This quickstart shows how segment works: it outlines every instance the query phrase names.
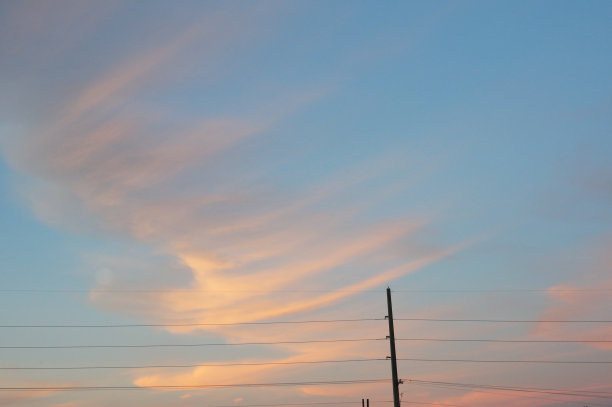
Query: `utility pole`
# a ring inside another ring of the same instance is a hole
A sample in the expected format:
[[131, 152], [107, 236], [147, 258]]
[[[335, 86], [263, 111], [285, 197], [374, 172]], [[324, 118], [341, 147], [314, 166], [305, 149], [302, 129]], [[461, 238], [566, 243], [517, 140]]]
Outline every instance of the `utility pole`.
[[400, 383], [397, 372], [397, 365], [395, 345], [395, 337], [394, 332], [393, 317], [391, 295], [391, 291], [388, 286], [386, 291], [387, 295], [387, 299], [388, 313], [387, 317], [389, 326], [389, 337], [390, 345], [392, 377], [393, 385], [393, 395], [394, 407], [400, 407], [399, 385]]

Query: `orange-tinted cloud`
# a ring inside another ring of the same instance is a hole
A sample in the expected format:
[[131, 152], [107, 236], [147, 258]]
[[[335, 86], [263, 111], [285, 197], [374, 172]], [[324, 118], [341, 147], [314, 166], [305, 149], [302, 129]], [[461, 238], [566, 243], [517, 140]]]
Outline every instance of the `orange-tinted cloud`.
[[[412, 179], [381, 187], [377, 180], [403, 163], [385, 157], [312, 180], [313, 185], [288, 185], [267, 175], [272, 162], [257, 166], [258, 145], [247, 142], [270, 129], [281, 119], [325, 92], [290, 92], [271, 101], [262, 97], [247, 115], [238, 111], [200, 116], [149, 105], [149, 91], [164, 88], [164, 79], [176, 74], [174, 61], [194, 52], [203, 60], [216, 61], [252, 34], [253, 29], [225, 21], [221, 15], [211, 14], [160, 42], [151, 43], [89, 74], [49, 107], [43, 119], [26, 128], [24, 137], [4, 144], [13, 165], [32, 178], [28, 195], [39, 217], [61, 226], [113, 234], [134, 240], [150, 249], [152, 267], [110, 258], [96, 261], [96, 283], [90, 297], [92, 303], [105, 309], [159, 323], [244, 322], [307, 314], [339, 303], [364, 290], [375, 288], [449, 257], [463, 247], [430, 245], [427, 249], [413, 243], [436, 218], [431, 214], [403, 212], [388, 219], [372, 216], [370, 208], [408, 189]], [[317, 373], [318, 366], [278, 365], [217, 368], [200, 367], [176, 372], [161, 371], [133, 372], [135, 385], [146, 387], [172, 384], [274, 380], [301, 372]], [[362, 343], [281, 345], [276, 350], [285, 355], [272, 360], [284, 362], [385, 356], [386, 349]], [[296, 327], [259, 331], [258, 339], [330, 338], [329, 328]], [[254, 330], [217, 326], [208, 330], [232, 342], [248, 339]], [[127, 296], [102, 290], [123, 289], [153, 284], [159, 291]], [[342, 394], [346, 390], [310, 388], [308, 394]], [[167, 327], [172, 333], [189, 333], [196, 328]], [[244, 13], [243, 19], [252, 24], [250, 13]], [[260, 15], [262, 27], [268, 18]]]
[[540, 400], [536, 397], [524, 396], [512, 392], [492, 391], [482, 390], [484, 391], [471, 391], [458, 397], [448, 398], [439, 401], [440, 403], [466, 406], [481, 407], [494, 405], [504, 407], [516, 407], [525, 406], [534, 407], [551, 404], [551, 400]]
[[[612, 313], [612, 300], [609, 295], [612, 288], [612, 281], [609, 271], [612, 266], [611, 247], [610, 240], [604, 240], [588, 250], [589, 258], [588, 263], [581, 272], [582, 280], [556, 285], [548, 289], [548, 294], [553, 303], [541, 313], [540, 319], [544, 321], [567, 320], [587, 321], [592, 320], [609, 320]], [[541, 322], [534, 327], [534, 332], [541, 337], [585, 341], [585, 345], [603, 349], [612, 349], [612, 345], [607, 343], [588, 343], [588, 341], [606, 340], [612, 336], [612, 328], [607, 323], [581, 323], [577, 324], [548, 322]]]

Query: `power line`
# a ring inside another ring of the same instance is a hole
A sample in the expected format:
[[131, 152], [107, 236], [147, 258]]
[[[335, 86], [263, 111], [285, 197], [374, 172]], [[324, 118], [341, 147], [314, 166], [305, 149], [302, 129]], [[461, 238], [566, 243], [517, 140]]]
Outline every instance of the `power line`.
[[208, 293], [297, 293], [306, 293], [310, 292], [317, 293], [343, 292], [358, 293], [379, 293], [383, 290], [355, 290], [333, 289], [301, 289], [265, 290], [229, 290], [225, 289], [221, 290], [204, 290], [182, 289], [0, 289], [0, 293], [38, 293], [42, 294], [49, 293], [64, 293], [68, 294], [72, 293], [76, 294], [83, 293], [87, 294], [92, 293], [114, 293], [136, 294], [141, 293], [145, 294], [150, 293], [182, 293], [186, 294], [191, 293], [195, 294]]
[[415, 384], [420, 384], [458, 388], [467, 388], [486, 389], [504, 391], [531, 393], [536, 393], [556, 395], [573, 396], [598, 398], [607, 399], [612, 399], [612, 392], [590, 391], [556, 389], [544, 388], [524, 387], [506, 386], [502, 386], [482, 384], [472, 384], [449, 382], [433, 381], [429, 381], [413, 379], [408, 379], [407, 382]]
[[294, 289], [272, 290], [244, 290], [222, 289], [209, 290], [177, 289], [0, 289], [0, 294], [128, 294], [132, 295], [137, 294], [205, 294], [228, 293], [254, 294], [291, 293], [311, 293], [315, 294], [328, 293], [376, 294], [380, 294], [382, 290], [352, 290], [336, 289], [304, 290]]
[[144, 327], [186, 327], [209, 326], [228, 326], [251, 325], [265, 325], [288, 324], [305, 324], [328, 323], [358, 322], [369, 321], [384, 321], [384, 318], [356, 318], [354, 319], [341, 319], [319, 320], [274, 321], [222, 323], [180, 323], [158, 324], [98, 324], [90, 325], [86, 324], [56, 325], [0, 325], [0, 328], [121, 328]]
[[[505, 397], [519, 398], [524, 399], [524, 398], [531, 399], [543, 400], [561, 402], [566, 402], [568, 399], [551, 398], [553, 397], [538, 395], [538, 396], [522, 394], [511, 393], [509, 394], [504, 394]], [[499, 395], [499, 391], [495, 390], [491, 390], [471, 388], [470, 391], [478, 393], [482, 393], [495, 394]], [[589, 406], [606, 407], [610, 407], [610, 404], [601, 404], [589, 401]], [[435, 387], [443, 387], [445, 386], [439, 385], [429, 385]], [[421, 385], [427, 386], [425, 383]], [[454, 388], [453, 386], [449, 388]]]
[[66, 349], [89, 348], [146, 348], [169, 347], [195, 347], [218, 346], [232, 346], [255, 345], [270, 345], [293, 344], [324, 343], [349, 342], [382, 341], [387, 339], [385, 338], [359, 338], [357, 339], [339, 339], [317, 340], [295, 341], [252, 342], [220, 343], [207, 343], [185, 344], [146, 344], [124, 345], [55, 345], [33, 346], [0, 346], [0, 349]]
[[605, 288], [585, 288], [583, 289], [418, 289], [392, 290], [392, 292], [396, 293], [582, 293], [605, 292], [612, 292], [612, 288], [609, 289]]
[[[384, 318], [369, 317], [367, 318], [353, 318], [339, 319], [317, 320], [261, 321], [246, 322], [230, 322], [226, 323], [222, 322], [204, 323], [172, 323], [150, 324], [44, 324], [16, 325], [0, 325], [0, 328], [12, 329], [19, 328], [123, 328], [146, 327], [187, 327], [210, 326], [229, 326], [252, 325], [314, 324], [323, 323], [365, 322], [374, 321], [384, 321]], [[513, 320], [491, 319], [449, 319], [427, 318], [394, 318], [394, 320], [399, 321], [450, 322], [472, 322], [495, 323], [612, 323], [612, 320]], [[436, 341], [440, 339], [423, 339], [422, 340]], [[397, 340], [421, 340], [421, 339], [399, 339]], [[565, 341], [568, 342], [590, 342], [588, 341]], [[477, 341], [496, 341], [494, 340], [474, 340]], [[605, 341], [593, 341], [596, 342], [607, 342]]]
[[489, 339], [477, 339], [443, 338], [404, 338], [398, 339], [396, 338], [397, 341], [418, 341], [441, 342], [476, 342], [499, 343], [612, 343], [612, 340], [517, 340]]
[[[31, 293], [35, 294], [56, 293], [76, 294], [83, 293], [104, 293], [119, 294], [124, 293], [128, 294], [149, 293], [191, 293], [195, 294], [208, 293], [281, 293], [285, 292], [290, 293], [306, 293], [310, 292], [317, 293], [342, 292], [359, 293], [380, 293], [385, 289], [373, 290], [322, 289], [293, 289], [271, 290], [209, 290], [180, 288], [174, 289], [70, 289], [60, 288], [58, 289], [0, 289], [0, 293]], [[612, 288], [594, 288], [572, 289], [502, 289], [490, 288], [492, 289], [406, 289], [392, 290], [393, 293], [603, 293], [612, 292]]]
[[402, 405], [403, 404], [408, 404], [427, 405], [445, 407], [466, 407], [464, 406], [457, 405], [455, 404], [439, 403], [433, 402], [415, 401], [411, 401], [401, 400]]
[[[286, 403], [264, 404], [238, 404], [226, 405], [208, 406], [211, 407], [266, 407], [299, 406], [303, 406], [324, 405], [322, 406], [331, 405], [347, 405], [345, 404], [356, 405], [355, 401], [332, 401], [328, 402], [308, 402]], [[375, 400], [374, 403], [391, 403], [394, 401], [380, 400]]]
[[288, 382], [260, 383], [222, 384], [181, 385], [159, 385], [146, 387], [134, 386], [60, 386], [38, 387], [0, 387], [0, 391], [78, 391], [101, 390], [154, 390], [158, 389], [175, 390], [186, 390], [209, 389], [239, 387], [263, 387], [286, 386], [300, 386], [323, 385], [337, 385], [358, 384], [373, 383], [388, 382], [390, 379], [356, 379], [352, 380], [322, 381]]
[[[356, 405], [355, 401], [338, 401], [334, 402], [314, 402], [292, 403], [261, 404], [239, 404], [227, 405], [209, 406], [212, 407], [268, 407], [291, 406], [301, 406], [324, 405], [347, 405], [345, 404]], [[407, 404], [426, 405], [444, 407], [466, 407], [453, 404], [440, 403], [421, 401], [414, 401], [402, 400], [402, 404]], [[393, 403], [393, 400], [370, 400], [373, 404], [386, 403]]]
[[512, 386], [505, 386], [484, 384], [480, 384], [449, 382], [432, 381], [428, 381], [413, 379], [409, 379], [408, 382], [415, 382], [435, 384], [440, 384], [456, 386], [461, 387], [475, 387], [479, 388], [502, 389], [524, 390], [535, 391], [548, 391], [571, 392], [577, 394], [579, 393], [584, 394], [592, 394], [612, 396], [612, 392], [608, 391], [575, 390], [571, 389], [569, 390], [565, 389], [549, 388], [530, 387]]
[[[226, 363], [186, 364], [160, 365], [126, 365], [104, 366], [63, 366], [41, 367], [0, 367], [0, 370], [11, 370], [15, 371], [26, 370], [88, 370], [121, 369], [152, 369], [175, 368], [219, 367], [248, 366], [292, 365], [313, 364], [346, 363], [373, 362], [374, 361], [386, 361], [386, 358], [368, 358], [366, 359], [348, 359], [286, 362], [248, 362]], [[438, 359], [416, 358], [398, 358], [397, 360], [404, 361], [427, 362], [449, 362], [472, 363], [535, 363], [558, 364], [612, 364], [612, 361], [568, 361], [546, 360], [491, 360], [469, 359]]]
[[497, 387], [493, 388], [491, 387], [469, 386], [461, 386], [438, 383], [415, 383], [428, 386], [457, 389], [468, 389], [472, 391], [489, 393], [506, 392], [515, 392], [533, 394], [531, 393], [559, 396], [580, 397], [605, 399], [609, 399], [610, 397], [591, 394], [567, 392], [563, 391], [538, 391], [534, 390], [513, 388]]
[[340, 363], [363, 362], [382, 361], [386, 361], [386, 358], [371, 358], [367, 359], [353, 359], [331, 360], [307, 361], [283, 362], [251, 362], [223, 363], [191, 364], [159, 365], [132, 365], [110, 366], [71, 366], [49, 367], [0, 367], [0, 370], [83, 370], [106, 369], [142, 369], [175, 368], [217, 367], [246, 366], [286, 365], [315, 364]]
[[493, 323], [612, 323], [612, 320], [518, 320], [496, 319], [451, 319], [429, 318], [395, 318], [395, 320], [404, 321], [436, 322], [470, 322]]
[[450, 362], [473, 363], [529, 363], [556, 364], [612, 364], [612, 361], [569, 361], [547, 360], [490, 360], [468, 359], [433, 359], [411, 358], [403, 358], [398, 360], [406, 361], [429, 362]]

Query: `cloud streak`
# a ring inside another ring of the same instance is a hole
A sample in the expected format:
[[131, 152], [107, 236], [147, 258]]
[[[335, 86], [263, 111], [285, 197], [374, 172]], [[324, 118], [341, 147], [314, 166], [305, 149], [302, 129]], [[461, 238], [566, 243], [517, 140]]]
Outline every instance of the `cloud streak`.
[[[585, 270], [581, 271], [582, 280], [553, 286], [548, 289], [548, 296], [554, 301], [539, 317], [543, 320], [607, 320], [612, 312], [612, 302], [608, 290], [612, 289], [612, 280], [609, 275], [609, 271], [612, 264], [612, 258], [610, 254], [611, 240], [609, 238], [598, 241], [578, 256], [589, 258]], [[585, 346], [593, 347], [604, 350], [612, 349], [611, 344], [601, 343], [588, 343], [589, 340], [600, 340], [608, 338], [612, 335], [612, 328], [607, 324], [599, 324], [595, 323], [581, 324], [578, 330], [574, 324], [566, 324], [550, 322], [541, 322], [534, 327], [534, 333], [542, 337], [565, 339], [569, 338], [586, 341]], [[599, 289], [592, 290], [593, 286]]]
[[[199, 60], [234, 62], [225, 50], [241, 44], [257, 30], [251, 26], [223, 31], [232, 22], [213, 12], [202, 22], [183, 28], [162, 43], [151, 43], [141, 51], [90, 71], [90, 77], [63, 94], [58, 104], [50, 104], [41, 119], [22, 128], [23, 138], [3, 137], [2, 144], [5, 158], [28, 179], [27, 197], [38, 216], [52, 224], [80, 232], [110, 234], [146, 247], [150, 256], [141, 263], [108, 255], [94, 257], [97, 271], [89, 301], [102, 309], [158, 323], [248, 322], [305, 314], [338, 304], [360, 291], [376, 288], [452, 256], [464, 246], [430, 246], [426, 251], [412, 242], [436, 220], [434, 215], [405, 211], [392, 217], [371, 216], [371, 208], [406, 190], [379, 182], [383, 175], [404, 165], [385, 158], [337, 173], [330, 171], [314, 178], [315, 188], [304, 183], [282, 183], [277, 168], [288, 158], [279, 156], [263, 163], [259, 156], [271, 157], [265, 139], [283, 119], [326, 93], [294, 90], [269, 100], [260, 99], [245, 112], [237, 111], [194, 113], [150, 102], [152, 93], [172, 93], [172, 85], [165, 82], [174, 75], [175, 60], [184, 60], [197, 50]], [[159, 384], [248, 381], [280, 378], [306, 369], [291, 367], [243, 367], [221, 370], [202, 367], [174, 374], [160, 372], [134, 373], [136, 385], [153, 388]], [[368, 347], [346, 345], [334, 347], [285, 346], [273, 350], [287, 354], [277, 361], [303, 361], [327, 356], [336, 358], [368, 354]], [[228, 340], [239, 341], [252, 333], [245, 330], [219, 327], [208, 329]], [[127, 297], [111, 291], [151, 285], [160, 291]], [[289, 333], [296, 338], [326, 333], [298, 328]], [[174, 334], [194, 334], [195, 328], [167, 327]], [[249, 25], [265, 25], [270, 17], [263, 13]], [[261, 334], [280, 339], [288, 332], [272, 331]], [[322, 390], [309, 389], [302, 391], [320, 395]]]

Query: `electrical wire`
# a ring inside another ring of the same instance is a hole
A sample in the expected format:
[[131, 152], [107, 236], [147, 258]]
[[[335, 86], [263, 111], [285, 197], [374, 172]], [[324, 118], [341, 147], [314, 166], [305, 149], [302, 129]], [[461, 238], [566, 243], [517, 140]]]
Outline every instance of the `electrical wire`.
[[612, 340], [514, 340], [492, 339], [466, 339], [444, 338], [396, 338], [395, 341], [418, 341], [441, 342], [476, 342], [499, 343], [612, 343]]
[[[355, 322], [385, 321], [385, 318], [368, 317], [370, 318], [358, 318], [317, 320], [273, 321], [230, 322], [226, 323], [221, 322], [201, 323], [172, 323], [150, 324], [38, 324], [20, 325], [14, 324], [0, 325], [0, 328], [10, 329], [19, 328], [117, 328], [158, 327], [162, 328], [167, 327], [232, 326], [251, 325], [276, 325], [334, 323]], [[612, 323], [612, 320], [504, 320], [482, 319], [448, 319], [426, 318], [394, 318], [394, 321], [455, 322], [510, 323]], [[505, 342], [590, 342], [577, 340], [571, 341], [519, 340]], [[486, 339], [486, 340], [476, 339], [478, 340], [456, 340], [463, 341], [504, 342], [503, 340]], [[405, 340], [450, 341], [445, 339], [428, 339], [397, 339], [400, 340]], [[592, 342], [612, 342], [612, 341], [589, 341]]]
[[[263, 404], [243, 404], [221, 405], [208, 406], [211, 407], [272, 407], [295, 406], [323, 406], [346, 405], [355, 405], [356, 401], [330, 401], [328, 402], [306, 402]], [[466, 407], [453, 404], [440, 403], [420, 401], [414, 401], [402, 400], [402, 404], [407, 404], [426, 405], [444, 407]], [[393, 403], [393, 400], [370, 400], [371, 404], [389, 403]]]
[[[280, 293], [284, 292], [293, 293], [309, 292], [318, 293], [340, 292], [363, 293], [382, 293], [385, 289], [371, 290], [324, 289], [294, 289], [272, 290], [209, 290], [180, 288], [174, 289], [61, 289], [0, 289], [0, 293], [38, 293], [42, 294], [51, 293], [64, 293], [68, 294], [75, 293], [100, 293], [119, 294], [124, 293], [128, 294], [149, 293], [191, 293], [195, 294], [204, 293]], [[393, 293], [603, 293], [612, 292], [612, 288], [557, 289], [493, 289], [404, 289], [392, 290]]]
[[387, 382], [391, 379], [356, 379], [352, 380], [322, 381], [288, 382], [260, 383], [222, 384], [181, 385], [161, 385], [145, 387], [135, 386], [60, 386], [38, 387], [0, 387], [0, 391], [78, 391], [101, 390], [187, 390], [210, 389], [239, 387], [243, 388], [248, 387], [264, 387], [287, 386], [303, 386], [326, 385], [336, 385], [359, 384]]
[[195, 347], [218, 346], [233, 346], [256, 345], [270, 345], [293, 344], [324, 343], [349, 342], [384, 341], [387, 338], [359, 338], [355, 339], [339, 339], [317, 340], [295, 341], [282, 341], [260, 342], [246, 342], [224, 343], [207, 343], [185, 344], [146, 344], [124, 345], [59, 345], [37, 346], [0, 346], [0, 349], [68, 349], [91, 348], [147, 348], [170, 347]]
[[[0, 370], [10, 370], [14, 371], [31, 370], [92, 370], [115, 369], [153, 369], [176, 368], [218, 367], [249, 366], [295, 365], [310, 364], [351, 363], [382, 361], [389, 360], [386, 358], [370, 358], [366, 359], [348, 359], [286, 362], [248, 362], [226, 363], [188, 364], [160, 365], [126, 365], [104, 366], [63, 366], [41, 367], [12, 367], [8, 366], [0, 367]], [[490, 360], [468, 359], [438, 359], [416, 358], [398, 358], [397, 361], [430, 362], [448, 362], [471, 363], [526, 363], [559, 364], [612, 364], [612, 361], [567, 361], [545, 360]]]
[[[90, 370], [115, 369], [152, 369], [175, 368], [217, 367], [248, 366], [285, 365], [317, 364], [340, 363], [354, 363], [363, 362], [384, 361], [389, 360], [386, 358], [370, 358], [366, 359], [348, 359], [309, 361], [281, 362], [248, 362], [226, 363], [188, 364], [160, 365], [127, 365], [105, 366], [68, 366], [46, 367], [22, 367], [8, 366], [0, 367], [0, 370]], [[419, 358], [398, 358], [397, 361], [430, 362], [471, 363], [519, 363], [542, 364], [612, 364], [612, 361], [584, 361], [580, 360], [576, 361], [556, 360], [493, 360], [471, 359], [441, 359]]]
[[443, 387], [487, 389], [493, 390], [519, 392], [526, 393], [539, 393], [544, 394], [568, 396], [587, 397], [607, 399], [612, 399], [612, 392], [590, 391], [556, 389], [544, 388], [506, 386], [502, 386], [482, 384], [474, 384], [434, 381], [429, 381], [413, 379], [408, 379], [407, 383], [441, 386]]
[[0, 293], [38, 293], [42, 294], [51, 293], [67, 294], [92, 293], [104, 293], [115, 294], [120, 293], [131, 294], [166, 293], [182, 293], [187, 294], [191, 293], [195, 294], [210, 293], [260, 293], [264, 294], [273, 293], [322, 293], [339, 292], [362, 293], [381, 293], [385, 290], [355, 290], [333, 289], [308, 289], [260, 290], [196, 290], [184, 289], [0, 289]]
[[208, 367], [221, 367], [244, 366], [289, 365], [314, 364], [340, 363], [363, 362], [382, 361], [386, 361], [386, 358], [371, 358], [367, 359], [353, 359], [331, 360], [307, 361], [283, 362], [251, 362], [223, 363], [191, 364], [161, 365], [133, 365], [111, 366], [71, 366], [49, 367], [0, 367], [0, 370], [84, 370], [107, 369], [149, 369], [172, 368], [185, 368]]
[[[308, 402], [286, 403], [264, 404], [238, 404], [226, 405], [208, 406], [211, 407], [271, 407], [294, 406], [311, 406], [316, 405], [321, 406], [321, 405], [325, 406], [327, 405], [331, 406], [336, 405], [345, 405], [349, 404], [354, 406], [356, 404], [355, 401], [331, 401], [329, 402]], [[370, 400], [374, 403], [393, 403], [393, 400]]]
[[612, 292], [612, 288], [595, 288], [573, 289], [556, 289], [551, 289], [418, 289], [392, 290], [392, 293], [583, 293], [606, 292]]
[[[507, 397], [525, 399], [531, 399], [551, 401], [558, 402], [567, 402], [567, 399], [553, 398], [549, 396], [545, 396], [539, 395], [536, 396], [532, 395], [520, 394], [512, 393], [506, 394], [505, 392], [502, 396]], [[494, 390], [478, 389], [470, 389], [471, 392], [493, 394], [500, 395], [499, 391]], [[601, 404], [593, 402], [589, 400], [589, 406], [598, 407], [610, 407], [610, 404]], [[429, 385], [436, 387], [445, 387], [443, 386], [439, 386]], [[428, 385], [422, 384], [426, 387]]]
[[427, 405], [445, 407], [467, 407], [454, 404], [438, 403], [433, 402], [415, 401], [411, 401], [401, 400], [402, 405], [403, 404], [408, 404]]
[[495, 319], [450, 319], [428, 318], [395, 318], [394, 316], [394, 321], [408, 321], [431, 322], [470, 322], [493, 323], [612, 323], [612, 320], [517, 320]]
[[468, 359], [434, 359], [412, 358], [398, 358], [397, 360], [405, 361], [428, 362], [449, 362], [472, 363], [521, 363], [544, 364], [612, 364], [612, 361], [568, 361], [546, 360], [490, 360]]
[[289, 324], [305, 324], [328, 323], [358, 322], [369, 321], [384, 321], [384, 318], [357, 318], [353, 319], [341, 319], [319, 320], [277, 321], [263, 321], [227, 323], [180, 323], [158, 324], [99, 324], [89, 325], [85, 324], [57, 325], [50, 324], [42, 325], [0, 325], [0, 328], [121, 328], [144, 327], [187, 327], [210, 326], [228, 326], [251, 325], [266, 325]]

